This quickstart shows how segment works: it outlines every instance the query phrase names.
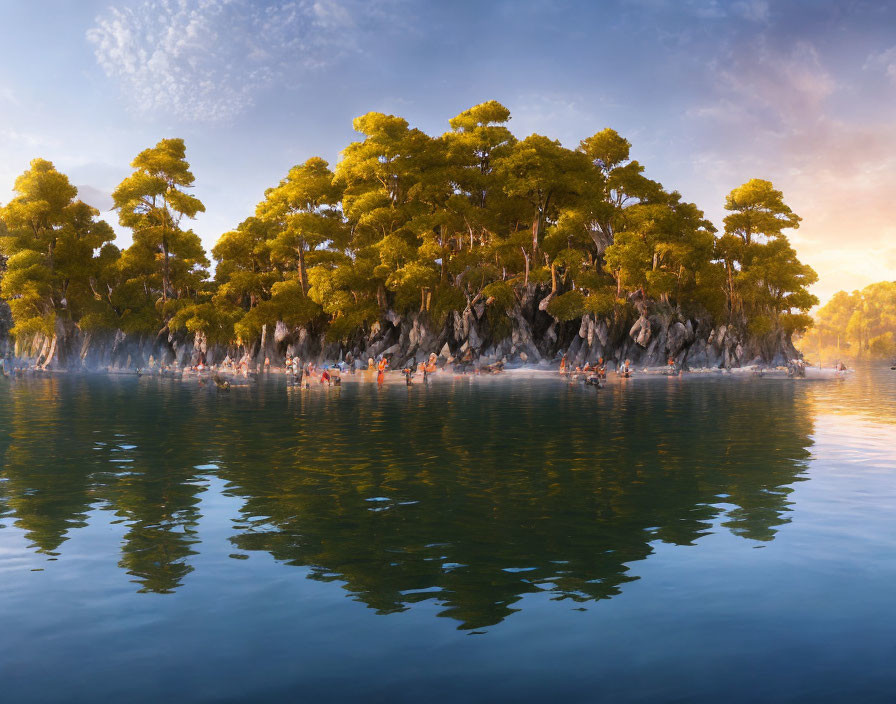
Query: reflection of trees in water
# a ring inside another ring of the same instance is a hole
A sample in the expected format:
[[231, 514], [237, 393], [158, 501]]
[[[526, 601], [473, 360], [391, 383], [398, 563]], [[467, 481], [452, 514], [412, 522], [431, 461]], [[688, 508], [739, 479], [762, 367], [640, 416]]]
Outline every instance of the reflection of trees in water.
[[292, 450], [267, 455], [272, 440], [257, 435], [222, 451], [223, 473], [234, 493], [244, 499], [243, 522], [233, 543], [245, 550], [262, 550], [289, 564], [311, 566], [316, 579], [340, 579], [354, 596], [382, 612], [401, 610], [414, 601], [436, 597], [446, 606], [443, 614], [474, 628], [503, 620], [523, 594], [545, 589], [559, 599], [589, 600], [612, 597], [630, 579], [628, 564], [649, 556], [653, 539], [686, 546], [703, 536], [730, 502], [723, 524], [739, 536], [769, 541], [787, 518], [789, 487], [803, 470], [811, 423], [794, 399], [793, 388], [719, 384], [676, 390], [671, 379], [667, 386], [611, 387], [604, 396], [583, 397], [578, 388], [555, 404], [556, 387], [462, 389], [454, 394], [432, 387], [428, 404], [421, 388], [413, 390], [404, 401], [389, 395], [371, 404], [335, 403], [299, 396], [300, 421], [294, 426]]
[[205, 448], [197, 442], [170, 442], [183, 434], [197, 408], [189, 404], [178, 406], [173, 395], [182, 390], [172, 386], [151, 388], [130, 383], [91, 384], [88, 394], [83, 379], [48, 379], [17, 381], [10, 390], [9, 433], [0, 437], [5, 457], [4, 474], [7, 481], [0, 484], [15, 523], [40, 552], [51, 554], [67, 539], [71, 529], [87, 525], [87, 512], [94, 506], [112, 509], [126, 526], [120, 564], [147, 591], [170, 592], [182, 584], [183, 577], [193, 569], [187, 563], [195, 537], [197, 495], [203, 488], [195, 484], [194, 458], [206, 457]]
[[[471, 628], [500, 622], [526, 592], [547, 591], [553, 598], [583, 601], [613, 597], [632, 576], [629, 565], [652, 554], [651, 541], [691, 545], [717, 522], [745, 538], [770, 541], [787, 518], [789, 488], [803, 470], [811, 429], [810, 416], [792, 385], [645, 383], [611, 387], [596, 393], [544, 384], [412, 387], [407, 391], [345, 388], [324, 393], [264, 388], [221, 395], [156, 380], [91, 385], [89, 394], [75, 387], [59, 394], [49, 382], [34, 385], [11, 397], [9, 433], [0, 437], [5, 464], [0, 500], [40, 551], [55, 551], [72, 528], [84, 524], [91, 505], [111, 509], [126, 525], [120, 564], [146, 591], [171, 592], [191, 572], [202, 487], [196, 466], [215, 461], [230, 493], [244, 502], [233, 543], [242, 550], [267, 552], [284, 563], [310, 567], [314, 579], [340, 581], [353, 596], [381, 612], [395, 612], [423, 599], [439, 599], [445, 615]], [[44, 404], [24, 394], [48, 394]]]
[[210, 423], [211, 411], [207, 403], [195, 403], [194, 390], [150, 379], [140, 381], [136, 389], [114, 395], [118, 447], [124, 449], [127, 468], [105, 484], [101, 497], [126, 526], [119, 565], [141, 585], [140, 591], [168, 593], [181, 586], [185, 577], [194, 569], [187, 560], [197, 552], [191, 547], [199, 541], [196, 528], [200, 515], [198, 508], [199, 496], [205, 487], [197, 478], [196, 466], [201, 464], [207, 456], [203, 431]]
[[54, 556], [71, 529], [85, 526], [87, 514], [92, 500], [89, 478], [91, 458], [83, 454], [72, 440], [74, 434], [90, 438], [90, 429], [84, 425], [83, 399], [59, 392], [59, 379], [51, 378], [34, 382], [19, 380], [4, 390], [2, 424], [0, 434], [0, 455], [3, 459], [0, 493], [15, 526], [24, 532], [26, 538], [38, 552]]

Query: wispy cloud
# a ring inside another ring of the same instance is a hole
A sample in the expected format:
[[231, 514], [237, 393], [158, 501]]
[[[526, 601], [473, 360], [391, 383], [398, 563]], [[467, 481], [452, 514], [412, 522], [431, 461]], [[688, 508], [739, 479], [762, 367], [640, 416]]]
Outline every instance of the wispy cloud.
[[[835, 108], [849, 88], [832, 74], [828, 64], [813, 44], [804, 41], [787, 48], [774, 48], [761, 40], [737, 47], [728, 57], [717, 59], [713, 102], [702, 101], [688, 111], [689, 116], [699, 119], [704, 147], [694, 164], [727, 186], [754, 176], [772, 179], [804, 221], [792, 237], [802, 258], [825, 274], [815, 290], [824, 298], [840, 288], [850, 289], [875, 280], [892, 278], [891, 262], [896, 253], [893, 243], [893, 208], [890, 196], [896, 165], [896, 127], [879, 115], [845, 118], [836, 116]], [[888, 60], [896, 63], [896, 50], [890, 59], [885, 53], [874, 58], [876, 66], [886, 69]], [[872, 249], [880, 256], [868, 259], [867, 250]]]
[[741, 48], [727, 61], [719, 60], [716, 76], [716, 103], [695, 108], [692, 114], [720, 117], [763, 124], [774, 129], [793, 129], [814, 121], [824, 110], [824, 101], [838, 88], [835, 79], [825, 68], [815, 47], [807, 42], [799, 42], [787, 51], [772, 50], [760, 40], [756, 45]]
[[762, 23], [768, 22], [770, 13], [769, 3], [765, 0], [741, 0], [741, 1], [733, 3], [732, 8], [736, 14], [745, 19]]
[[896, 85], [896, 44], [886, 50], [869, 56], [863, 68], [867, 70], [872, 69], [882, 70], [890, 79]]
[[21, 103], [15, 94], [10, 88], [6, 87], [0, 87], [0, 102], [5, 102], [12, 105], [17, 107], [21, 105]]
[[384, 3], [359, 0], [300, 0], [258, 3], [251, 0], [145, 0], [132, 7], [113, 7], [97, 18], [86, 37], [93, 45], [97, 62], [108, 76], [117, 80], [136, 112], [169, 113], [184, 120], [213, 122], [231, 119], [252, 105], [258, 93], [280, 80], [294, 80], [359, 50], [358, 37], [370, 21], [382, 15]]

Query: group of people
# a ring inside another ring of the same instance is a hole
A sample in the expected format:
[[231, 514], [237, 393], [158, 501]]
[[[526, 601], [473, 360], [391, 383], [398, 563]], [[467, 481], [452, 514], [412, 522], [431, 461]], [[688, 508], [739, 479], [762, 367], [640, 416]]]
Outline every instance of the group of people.
[[[570, 367], [567, 356], [563, 355], [560, 362], [559, 371], [560, 375], [572, 380], [578, 380], [583, 374], [586, 385], [601, 386], [606, 383], [607, 373], [606, 364], [602, 356], [594, 365], [587, 363], [583, 366]], [[622, 378], [629, 378], [633, 376], [634, 370], [630, 359], [626, 359], [616, 370], [617, 375]], [[673, 358], [669, 356], [666, 367], [666, 375], [682, 375], [682, 368]]]
[[[422, 374], [423, 382], [426, 383], [430, 375], [438, 371], [437, 364], [437, 356], [433, 352], [427, 360], [418, 364], [415, 369], [414, 364], [415, 360], [411, 360], [410, 364], [402, 370], [407, 385], [410, 386], [413, 382], [413, 378], [417, 372]], [[378, 383], [382, 383], [382, 371], [378, 376]]]
[[[597, 363], [593, 365], [586, 363], [583, 367], [577, 366], [572, 370], [568, 363], [567, 356], [563, 355], [561, 359], [559, 370], [560, 375], [572, 380], [578, 379], [579, 375], [584, 375], [584, 380], [587, 385], [601, 387], [605, 384], [607, 374], [606, 365], [603, 357], [600, 357]], [[626, 360], [624, 367], [626, 377], [630, 374], [630, 360]]]
[[292, 384], [305, 388], [310, 388], [316, 377], [319, 385], [340, 386], [342, 370], [340, 365], [323, 366], [318, 377], [318, 369], [312, 361], [304, 365], [298, 356], [294, 357], [288, 354], [285, 361], [285, 372], [290, 375]]

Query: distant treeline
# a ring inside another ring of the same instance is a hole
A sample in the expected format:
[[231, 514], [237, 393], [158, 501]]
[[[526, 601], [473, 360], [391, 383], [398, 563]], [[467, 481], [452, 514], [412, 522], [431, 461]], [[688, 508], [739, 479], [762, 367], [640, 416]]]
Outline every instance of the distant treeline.
[[803, 331], [812, 324], [807, 312], [818, 300], [806, 290], [818, 278], [813, 270], [799, 261], [784, 232], [800, 222], [769, 181], [754, 179], [731, 191], [721, 236], [699, 208], [645, 176], [643, 166], [630, 158], [630, 143], [610, 128], [598, 132], [572, 149], [537, 133], [519, 141], [506, 127], [511, 113], [492, 100], [449, 119], [450, 131], [433, 138], [396, 116], [369, 112], [352, 123], [363, 139], [347, 145], [335, 170], [317, 156], [295, 167], [266, 193], [253, 214], [220, 238], [210, 254], [218, 262], [213, 276], [200, 239], [186, 224], [205, 208], [189, 191], [194, 183], [182, 139], [166, 139], [136, 155], [132, 172], [112, 194], [121, 225], [133, 231], [133, 243], [124, 251], [115, 246], [113, 230], [49, 161], [36, 158], [15, 183], [16, 197], [0, 210], [0, 249], [7, 261], [0, 291], [12, 310], [14, 336], [55, 338], [72, 330], [156, 334], [181, 330], [204, 333], [209, 341], [249, 344], [279, 321], [339, 340], [370, 330], [388, 312], [426, 312], [436, 327], [452, 312], [485, 303], [493, 331], [510, 330], [507, 314], [524, 290], [544, 292], [542, 309], [559, 321], [570, 321], [589, 313], [609, 319], [624, 310], [632, 293], [689, 316], [710, 316], [717, 324], [737, 324], [754, 336]]
[[876, 283], [850, 293], [840, 291], [834, 295], [830, 301], [817, 312], [815, 328], [801, 340], [801, 345], [808, 354], [819, 349], [827, 353], [836, 349], [845, 355], [896, 358], [896, 281]]

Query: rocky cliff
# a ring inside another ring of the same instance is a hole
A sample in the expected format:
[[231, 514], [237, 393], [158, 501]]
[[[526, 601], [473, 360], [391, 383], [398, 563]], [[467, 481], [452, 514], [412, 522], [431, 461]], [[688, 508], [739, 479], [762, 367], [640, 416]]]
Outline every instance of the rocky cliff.
[[[507, 362], [536, 363], [555, 360], [563, 353], [574, 367], [603, 358], [612, 366], [630, 358], [636, 366], [662, 366], [671, 357], [686, 368], [733, 367], [755, 364], [779, 365], [800, 356], [783, 330], [758, 338], [746, 334], [744, 324], [714, 325], [709, 317], [691, 317], [664, 305], [634, 296], [611, 317], [597, 317], [589, 314], [572, 321], [562, 322], [545, 312], [545, 293], [533, 287], [511, 309], [497, 314], [482, 301], [461, 311], [450, 312], [440, 325], [436, 325], [427, 312], [402, 315], [390, 310], [370, 330], [347, 340], [331, 341], [313, 326], [289, 329], [282, 323], [264, 331], [261, 339], [249, 346], [209, 344], [204, 335], [163, 332], [156, 336], [126, 335], [120, 331], [89, 335], [78, 330], [57, 330], [56, 340], [39, 336], [27, 344], [19, 344], [14, 353], [34, 363], [72, 369], [126, 368], [144, 366], [151, 355], [157, 360], [185, 365], [196, 364], [201, 359], [212, 365], [228, 355], [260, 365], [266, 357], [276, 366], [288, 354], [320, 362], [343, 361], [349, 352], [355, 360], [388, 356], [393, 369], [434, 353], [446, 359], [464, 357], [469, 349], [475, 361], [486, 363], [506, 358]], [[3, 312], [0, 308], [0, 326], [4, 326]]]

